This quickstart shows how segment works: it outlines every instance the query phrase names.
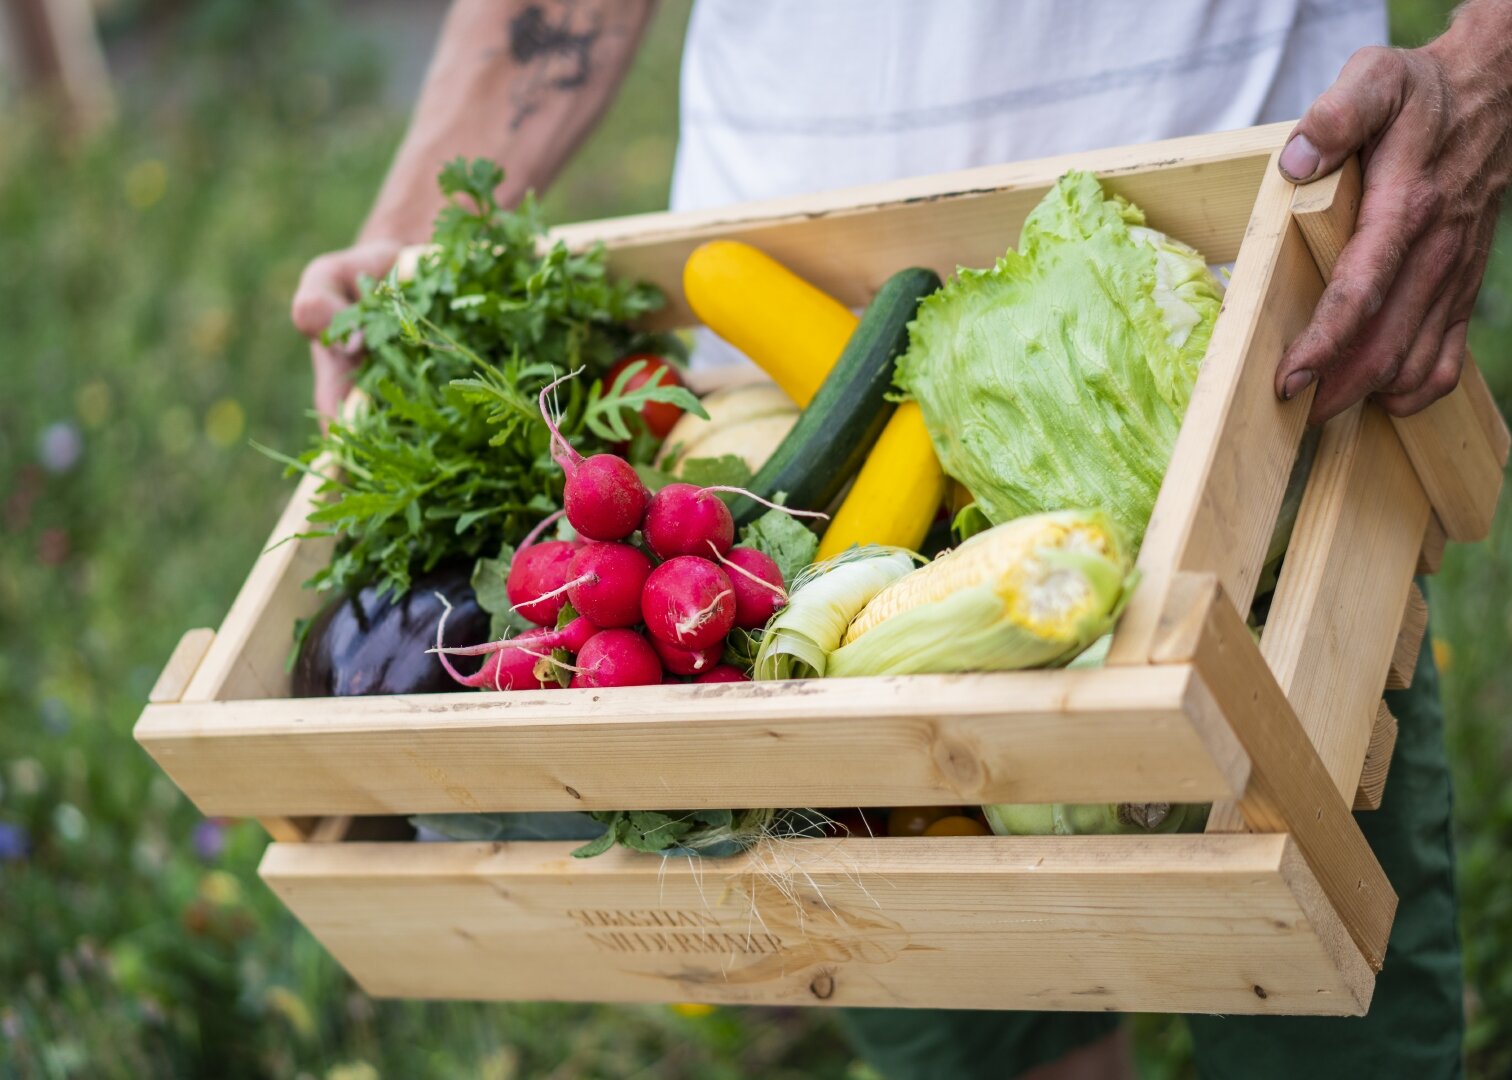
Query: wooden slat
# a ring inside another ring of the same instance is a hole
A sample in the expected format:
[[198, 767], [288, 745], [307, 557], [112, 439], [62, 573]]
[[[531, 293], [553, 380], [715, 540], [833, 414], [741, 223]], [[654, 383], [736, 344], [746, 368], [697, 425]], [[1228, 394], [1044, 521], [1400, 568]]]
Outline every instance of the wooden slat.
[[1427, 499], [1387, 417], [1377, 407], [1361, 403], [1332, 420], [1325, 427], [1266, 624], [1260, 650], [1343, 798], [1351, 798], [1357, 787], [1380, 696], [1390, 665], [1429, 511]]
[[287, 844], [307, 842], [312, 832], [319, 824], [321, 819], [307, 816], [301, 817], [263, 816], [258, 819], [260, 824], [274, 841]]
[[1460, 382], [1454, 391], [1414, 416], [1394, 418], [1398, 433], [1415, 466], [1450, 540], [1475, 541], [1488, 535], [1500, 493], [1504, 467], [1508, 457], [1508, 429], [1494, 403], [1483, 377], [1473, 360], [1467, 354]]
[[377, 814], [468, 811], [793, 806], [925, 805], [997, 802], [1209, 801], [1242, 791], [1248, 766], [1220, 715], [1194, 705], [1191, 671], [1178, 665], [1162, 670], [1100, 670], [706, 685], [353, 699], [276, 700], [148, 707], [134, 735], [203, 812], [232, 815]]
[[[1250, 781], [1237, 805], [1244, 822], [1254, 832], [1289, 832], [1371, 968], [1380, 970], [1396, 905], [1396, 896], [1354, 820], [1345, 797], [1340, 792], [1274, 678], [1250, 632], [1212, 575], [1181, 575], [1172, 591], [1182, 615], [1169, 621], [1155, 657], [1157, 664], [1191, 659], [1200, 675], [1193, 688], [1210, 694], [1251, 761]], [[1209, 835], [1223, 831], [1210, 821]]]
[[1397, 722], [1384, 701], [1379, 704], [1358, 787], [1354, 796], [1352, 808], [1357, 811], [1378, 809], [1381, 803], [1398, 732]]
[[[301, 480], [215, 636], [214, 641], [184, 695], [184, 701], [198, 701], [284, 697], [290, 690], [285, 664], [293, 643], [294, 622], [317, 611], [322, 597], [300, 585], [329, 562], [333, 543], [326, 539], [290, 540], [308, 527], [306, 517], [315, 504], [319, 478], [307, 476]], [[319, 461], [316, 469], [329, 468], [329, 462]]]
[[1431, 513], [1425, 533], [1417, 565], [1416, 572], [1421, 575], [1433, 575], [1439, 571], [1447, 541], [1447, 537], [1442, 524], [1435, 513]]
[[1429, 614], [1426, 601], [1420, 589], [1414, 584], [1410, 588], [1389, 667], [1385, 689], [1396, 690], [1406, 689], [1411, 686], [1420, 651], [1425, 635]]
[[214, 629], [197, 627], [184, 633], [175, 647], [169, 659], [149, 693], [148, 699], [150, 703], [166, 703], [179, 701], [183, 696], [192, 678], [202, 662], [215, 637]]
[[1231, 602], [1248, 611], [1312, 398], [1310, 390], [1289, 403], [1278, 402], [1273, 389], [1273, 372], [1284, 347], [1305, 326], [1322, 291], [1322, 282], [1300, 232], [1290, 218], [1292, 188], [1271, 165], [1266, 171], [1242, 249], [1138, 558], [1143, 577], [1121, 622], [1110, 651], [1109, 664], [1147, 663], [1174, 576], [1189, 571], [1215, 572]]
[[[1397, 432], [1450, 539], [1470, 542], [1487, 536], [1499, 495], [1503, 472], [1512, 438], [1474, 361], [1467, 355], [1460, 384], [1452, 393], [1414, 416], [1393, 419]], [[1352, 158], [1345, 167], [1325, 178], [1297, 189], [1294, 212], [1323, 276], [1330, 276], [1336, 259], [1353, 232], [1361, 198], [1362, 178], [1358, 162]]]
[[658, 327], [689, 325], [696, 322], [682, 294], [682, 268], [690, 251], [705, 239], [730, 238], [755, 244], [805, 278], [851, 306], [863, 306], [891, 273], [908, 266], [930, 267], [945, 278], [959, 266], [989, 266], [1016, 242], [1023, 220], [1053, 183], [1070, 168], [1096, 171], [1107, 187], [1140, 205], [1151, 224], [1194, 245], [1215, 263], [1234, 259], [1269, 155], [1282, 145], [1290, 125], [1276, 125], [974, 169], [699, 211], [649, 214], [561, 227], [551, 234], [577, 249], [601, 240], [608, 246], [611, 273], [656, 283], [668, 297], [668, 306], [647, 322]]
[[809, 1005], [1357, 1015], [1367, 1007], [1374, 982], [1288, 837], [1210, 836], [817, 840], [761, 845], [748, 857], [695, 861], [613, 852], [586, 861], [570, 858], [573, 843], [273, 845], [262, 860], [262, 877], [369, 993], [385, 997]]

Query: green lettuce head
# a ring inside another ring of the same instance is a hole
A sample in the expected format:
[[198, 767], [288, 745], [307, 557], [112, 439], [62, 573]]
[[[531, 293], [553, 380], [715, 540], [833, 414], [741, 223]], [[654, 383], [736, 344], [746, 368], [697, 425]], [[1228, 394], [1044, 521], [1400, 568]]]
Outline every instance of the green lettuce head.
[[1085, 506], [1104, 508], [1135, 539], [1143, 536], [1221, 301], [1222, 289], [1198, 251], [1144, 226], [1144, 214], [1121, 197], [1106, 195], [1093, 175], [1075, 171], [1064, 176], [1026, 219], [1017, 251], [1009, 251], [991, 270], [964, 269], [923, 303], [911, 328], [910, 348], [897, 364], [897, 385], [919, 402], [942, 467], [971, 491], [981, 512], [994, 524], [1035, 512]]

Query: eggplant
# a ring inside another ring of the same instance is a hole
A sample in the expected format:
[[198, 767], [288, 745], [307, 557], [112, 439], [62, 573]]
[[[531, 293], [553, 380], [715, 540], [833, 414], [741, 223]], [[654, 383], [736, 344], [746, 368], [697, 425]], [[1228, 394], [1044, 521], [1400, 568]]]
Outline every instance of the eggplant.
[[[460, 690], [435, 657], [426, 651], [435, 645], [437, 623], [444, 609], [435, 593], [440, 593], [454, 606], [446, 627], [448, 644], [469, 645], [487, 641], [491, 617], [477, 603], [466, 566], [440, 569], [413, 580], [410, 590], [397, 598], [392, 593], [381, 597], [377, 585], [333, 599], [316, 617], [300, 647], [291, 678], [295, 697], [402, 695]], [[477, 669], [479, 658], [457, 657], [457, 667], [467, 674]]]

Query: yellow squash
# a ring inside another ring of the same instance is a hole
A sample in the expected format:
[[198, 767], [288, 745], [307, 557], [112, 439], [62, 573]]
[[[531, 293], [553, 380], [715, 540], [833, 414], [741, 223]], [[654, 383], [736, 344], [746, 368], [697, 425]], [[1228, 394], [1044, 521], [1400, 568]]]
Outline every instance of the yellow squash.
[[762, 368], [800, 407], [808, 404], [841, 354], [859, 319], [840, 303], [753, 246], [732, 239], [705, 242], [692, 252], [684, 267], [683, 282], [686, 298], [700, 321]]
[[919, 405], [910, 401], [900, 405], [883, 431], [822, 538], [818, 554], [820, 560], [834, 556], [856, 544], [874, 543], [913, 549], [920, 548], [945, 494], [946, 479], [933, 450]]

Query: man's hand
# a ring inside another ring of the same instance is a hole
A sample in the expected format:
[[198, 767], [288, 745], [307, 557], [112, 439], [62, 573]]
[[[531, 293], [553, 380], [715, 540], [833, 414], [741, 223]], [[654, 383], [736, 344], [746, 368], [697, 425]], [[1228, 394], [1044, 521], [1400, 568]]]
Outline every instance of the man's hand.
[[314, 397], [317, 410], [323, 417], [335, 417], [350, 386], [353, 373], [359, 361], [361, 340], [325, 345], [319, 339], [336, 314], [358, 298], [358, 281], [361, 276], [379, 278], [386, 274], [397, 260], [402, 244], [388, 240], [374, 240], [319, 256], [308, 264], [302, 274], [292, 302], [291, 319], [299, 332], [309, 339], [314, 377]]
[[1343, 250], [1310, 324], [1287, 350], [1276, 372], [1276, 393], [1287, 400], [1318, 379], [1310, 420], [1321, 423], [1369, 395], [1391, 414], [1408, 416], [1455, 388], [1466, 353], [1466, 328], [1483, 276], [1502, 197], [1512, 173], [1512, 4], [1472, 0], [1462, 8], [1448, 33], [1416, 50], [1362, 49], [1350, 59], [1335, 84], [1310, 106], [1279, 157], [1282, 173], [1299, 183], [1333, 172], [1351, 154], [1360, 152], [1365, 186], [1355, 234]]

